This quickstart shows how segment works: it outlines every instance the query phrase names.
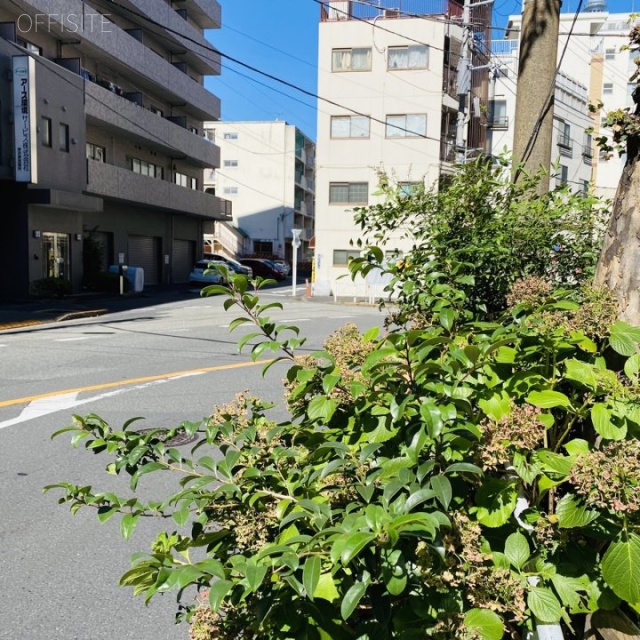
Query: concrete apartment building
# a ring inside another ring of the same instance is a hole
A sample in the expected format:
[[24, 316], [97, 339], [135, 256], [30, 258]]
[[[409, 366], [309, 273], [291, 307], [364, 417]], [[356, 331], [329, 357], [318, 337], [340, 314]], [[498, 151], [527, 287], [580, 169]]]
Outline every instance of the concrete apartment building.
[[220, 149], [220, 168], [206, 171], [204, 187], [231, 203], [233, 222], [216, 222], [214, 233], [205, 235], [208, 250], [235, 255], [252, 255], [275, 256], [292, 260], [292, 228], [301, 229], [301, 244], [297, 255], [299, 262], [310, 260], [309, 243], [314, 234], [315, 144], [297, 128], [283, 121], [241, 122], [221, 121], [205, 123], [205, 134], [214, 138]]
[[3, 223], [0, 245], [0, 297], [26, 296], [30, 283], [44, 277], [63, 277], [71, 280], [74, 290], [81, 289], [83, 274], [83, 245], [90, 235], [102, 248], [103, 267], [121, 262], [144, 269], [145, 284], [185, 281], [201, 249], [201, 239], [215, 220], [226, 217], [221, 199], [203, 191], [204, 168], [219, 166], [219, 148], [203, 135], [203, 122], [219, 119], [220, 101], [203, 87], [203, 77], [220, 73], [220, 60], [203, 36], [204, 29], [221, 27], [221, 10], [217, 0], [183, 0], [175, 3], [156, 0], [125, 0], [115, 4], [105, 0], [14, 0], [0, 4], [0, 192], [2, 196]]
[[[319, 29], [318, 94], [329, 101], [319, 101], [316, 185], [315, 293], [326, 294], [349, 285], [344, 278], [350, 258], [360, 253], [352, 243], [362, 235], [354, 223], [352, 208], [377, 203], [378, 171], [383, 170], [408, 191], [417, 183], [435, 184], [442, 174], [451, 171], [453, 161], [484, 151], [484, 127], [479, 127], [478, 103], [486, 103], [488, 93], [487, 70], [472, 75], [470, 95], [463, 97], [471, 107], [462, 132], [456, 128], [460, 103], [458, 68], [463, 46], [462, 5], [454, 1], [426, 0], [363, 2], [331, 0], [322, 8]], [[488, 60], [490, 13], [483, 11], [473, 16], [475, 52]], [[391, 253], [404, 248], [399, 244], [385, 247]], [[473, 64], [482, 66], [480, 57]]]
[[[594, 142], [598, 136], [612, 134], [605, 126], [606, 111], [633, 106], [631, 94], [637, 84], [629, 82], [638, 53], [623, 49], [631, 29], [629, 13], [608, 13], [605, 0], [589, 0], [573, 25], [574, 13], [561, 13], [558, 61], [566, 47], [556, 84], [554, 115], [554, 151], [549, 164], [559, 161], [560, 169], [556, 176], [556, 184], [566, 181], [578, 190], [583, 190], [586, 182], [590, 180], [596, 194], [613, 198], [626, 158], [614, 154], [609, 157], [601, 153]], [[513, 116], [515, 112], [515, 94], [517, 90], [517, 68], [519, 49], [519, 38], [522, 16], [516, 15], [509, 18], [505, 39], [492, 42], [492, 57], [498, 68], [495, 89], [494, 123], [490, 123], [489, 150], [496, 155], [505, 146], [511, 149], [513, 145]], [[601, 101], [604, 105], [604, 109], [593, 115], [588, 113], [588, 103], [595, 104]], [[593, 127], [593, 134], [585, 133], [588, 127]]]

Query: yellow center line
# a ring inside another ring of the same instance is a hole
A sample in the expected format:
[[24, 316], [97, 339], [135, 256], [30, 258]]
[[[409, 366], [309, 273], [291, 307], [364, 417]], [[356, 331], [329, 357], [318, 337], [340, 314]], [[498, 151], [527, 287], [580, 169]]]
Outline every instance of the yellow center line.
[[187, 370], [144, 377], [134, 378], [118, 381], [51, 392], [4, 401], [0, 401], [0, 408], [27, 403], [50, 397], [67, 394], [102, 390], [122, 386], [154, 381], [188, 375], [234, 369], [253, 366], [260, 364], [267, 364], [271, 360], [258, 360], [254, 361]]

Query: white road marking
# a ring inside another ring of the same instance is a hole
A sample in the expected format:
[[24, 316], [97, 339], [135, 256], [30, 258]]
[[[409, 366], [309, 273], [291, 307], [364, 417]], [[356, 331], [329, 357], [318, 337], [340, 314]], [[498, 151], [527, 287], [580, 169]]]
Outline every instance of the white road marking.
[[86, 336], [82, 336], [84, 337], [63, 338], [54, 340], [54, 341], [58, 342], [77, 341], [86, 340], [90, 338]]
[[206, 372], [192, 372], [168, 378], [149, 382], [134, 386], [118, 389], [81, 400], [77, 400], [77, 392], [44, 398], [30, 403], [21, 413], [18, 417], [0, 423], [0, 429], [31, 420], [40, 417], [86, 404], [132, 391], [144, 389], [156, 385], [180, 379], [204, 374]]

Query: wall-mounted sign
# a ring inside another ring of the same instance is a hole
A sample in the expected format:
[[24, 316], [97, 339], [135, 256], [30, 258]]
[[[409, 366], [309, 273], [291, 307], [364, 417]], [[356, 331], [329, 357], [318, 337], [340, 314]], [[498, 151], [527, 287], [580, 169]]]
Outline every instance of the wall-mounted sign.
[[27, 55], [20, 55], [12, 57], [13, 98], [14, 132], [15, 178], [17, 182], [37, 182], [36, 131], [35, 62], [33, 58]]

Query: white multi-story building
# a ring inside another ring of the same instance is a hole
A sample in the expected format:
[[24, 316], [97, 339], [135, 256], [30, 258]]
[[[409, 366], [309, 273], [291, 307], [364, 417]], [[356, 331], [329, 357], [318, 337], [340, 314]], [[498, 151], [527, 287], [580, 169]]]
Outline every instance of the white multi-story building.
[[[607, 13], [604, 0], [591, 0], [577, 17], [574, 25], [574, 13], [561, 14], [558, 59], [561, 63], [555, 91], [553, 150], [550, 165], [557, 163], [556, 183], [566, 181], [581, 190], [586, 181], [591, 181], [597, 194], [610, 198], [614, 195], [626, 158], [613, 154], [608, 156], [600, 152], [594, 142], [599, 136], [612, 134], [605, 126], [606, 111], [633, 106], [631, 94], [636, 85], [628, 80], [635, 69], [635, 60], [638, 54], [625, 48], [631, 27], [629, 13]], [[492, 123], [490, 117], [489, 150], [495, 154], [513, 147], [513, 120], [515, 113], [515, 96], [517, 89], [517, 67], [522, 16], [509, 17], [505, 40], [492, 42], [492, 59], [498, 64]], [[592, 115], [588, 113], [588, 104], [596, 104], [601, 101], [604, 105], [602, 110]], [[592, 134], [585, 133], [588, 128], [594, 129]]]
[[[315, 293], [327, 294], [341, 283], [350, 258], [360, 253], [353, 243], [362, 234], [354, 223], [353, 208], [377, 202], [378, 175], [381, 170], [409, 189], [415, 183], [434, 184], [456, 154], [456, 123], [459, 105], [457, 73], [463, 35], [461, 23], [462, 5], [451, 1], [429, 0], [361, 2], [331, 0], [323, 6], [319, 30], [319, 96], [316, 205]], [[473, 126], [464, 131], [465, 149], [482, 147], [485, 140], [475, 140]], [[487, 84], [475, 73], [470, 86], [486, 95]]]
[[276, 256], [291, 259], [292, 228], [301, 229], [301, 246], [297, 254], [300, 261], [310, 259], [308, 245], [314, 233], [315, 144], [297, 128], [282, 121], [218, 121], [205, 124], [205, 134], [220, 147], [220, 168], [205, 172], [204, 188], [231, 203], [232, 223], [216, 222], [211, 234], [205, 234], [205, 241], [211, 250], [220, 251], [230, 254]]

